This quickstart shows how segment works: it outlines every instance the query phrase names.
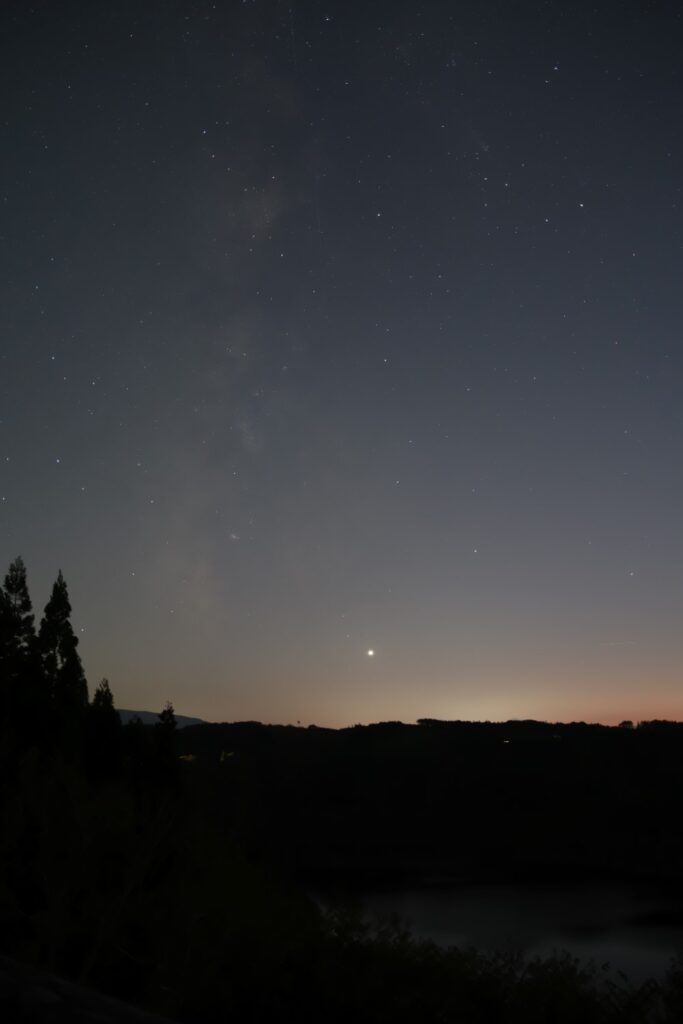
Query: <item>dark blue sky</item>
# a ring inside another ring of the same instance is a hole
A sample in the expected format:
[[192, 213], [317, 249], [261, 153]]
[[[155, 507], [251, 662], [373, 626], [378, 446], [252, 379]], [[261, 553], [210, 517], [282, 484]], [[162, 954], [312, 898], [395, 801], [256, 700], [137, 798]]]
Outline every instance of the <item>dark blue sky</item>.
[[597, 719], [683, 717], [682, 356], [680, 337], [683, 287], [681, 17], [678, 3], [374, 2], [124, 3], [5, 3], [2, 12], [2, 331], [0, 345], [0, 556], [24, 556], [35, 603], [41, 609], [59, 566], [66, 574], [90, 686], [107, 674], [120, 706], [176, 708], [205, 718], [331, 723], [415, 717]]

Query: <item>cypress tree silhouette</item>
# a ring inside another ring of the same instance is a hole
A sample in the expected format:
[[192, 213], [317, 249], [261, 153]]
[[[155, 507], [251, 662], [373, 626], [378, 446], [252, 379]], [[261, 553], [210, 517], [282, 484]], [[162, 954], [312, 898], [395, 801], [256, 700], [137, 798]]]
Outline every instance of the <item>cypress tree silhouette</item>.
[[10, 613], [14, 621], [14, 631], [18, 653], [27, 656], [33, 653], [35, 646], [34, 616], [32, 612], [32, 605], [27, 584], [26, 569], [23, 559], [19, 556], [10, 565], [4, 580], [4, 589]]
[[78, 641], [70, 622], [71, 607], [65, 580], [60, 570], [42, 619], [39, 632], [39, 646], [43, 669], [56, 710], [68, 714], [75, 713], [86, 708], [88, 703], [87, 684], [77, 647]]
[[42, 682], [32, 607], [27, 584], [26, 567], [21, 557], [17, 557], [10, 565], [0, 592], [0, 677], [2, 681], [2, 699], [3, 717], [17, 735], [22, 731], [30, 733], [30, 718], [34, 717], [36, 727], [41, 726], [47, 710], [46, 694]]
[[15, 628], [15, 622], [9, 599], [2, 588], [0, 588], [0, 679], [4, 685], [10, 670], [10, 664], [16, 652]]
[[13, 667], [16, 661], [16, 642], [14, 629], [15, 623], [10, 602], [4, 590], [0, 587], [0, 725], [4, 728], [11, 716], [11, 704]]

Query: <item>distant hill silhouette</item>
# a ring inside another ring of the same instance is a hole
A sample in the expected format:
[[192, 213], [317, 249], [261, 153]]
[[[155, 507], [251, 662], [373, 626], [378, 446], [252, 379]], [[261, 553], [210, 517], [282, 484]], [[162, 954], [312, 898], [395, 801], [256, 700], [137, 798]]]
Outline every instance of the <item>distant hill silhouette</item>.
[[[155, 725], [159, 720], [159, 716], [157, 712], [147, 711], [141, 711], [126, 709], [117, 709], [122, 722], [124, 725], [128, 724], [131, 720], [137, 717], [146, 725]], [[205, 724], [204, 719], [176, 714], [175, 717], [177, 728]]]
[[422, 719], [416, 724], [389, 722], [339, 729], [267, 725], [254, 722], [214, 723], [183, 729], [177, 738], [178, 753], [215, 769], [212, 817], [231, 807], [242, 847], [265, 861], [275, 860], [297, 879], [352, 887], [423, 884], [437, 878], [451, 882], [547, 880], [646, 880], [675, 886], [683, 895], [683, 818], [676, 812], [683, 789], [683, 723], [662, 721], [624, 722], [620, 726], [532, 721], [475, 722]]

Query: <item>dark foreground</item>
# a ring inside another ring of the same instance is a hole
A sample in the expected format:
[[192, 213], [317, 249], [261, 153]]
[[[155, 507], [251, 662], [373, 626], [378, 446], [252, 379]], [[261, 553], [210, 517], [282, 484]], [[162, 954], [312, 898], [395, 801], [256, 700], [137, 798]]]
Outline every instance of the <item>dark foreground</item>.
[[171, 1024], [167, 1019], [146, 1012], [25, 964], [0, 956], [0, 998], [4, 1019], [12, 1022], [31, 1021], [37, 1024]]
[[[76, 983], [79, 991], [98, 991], [179, 1021], [265, 1021], [284, 1016], [303, 1021], [335, 1021], [582, 1022], [679, 1023], [683, 1018], [683, 966], [674, 963], [664, 978], [636, 986], [564, 955], [530, 961], [510, 952], [498, 955], [419, 942], [395, 922], [371, 925], [351, 900], [325, 912], [306, 893], [319, 882], [349, 893], [357, 882], [478, 877], [575, 874], [602, 876], [636, 872], [676, 891], [682, 877], [674, 855], [680, 825], [676, 814], [656, 818], [664, 797], [674, 804], [680, 743], [678, 727], [653, 726], [632, 731], [515, 724], [505, 726], [390, 725], [334, 732], [248, 725], [200, 726], [176, 732], [169, 713], [154, 727], [85, 714], [77, 728], [57, 725], [39, 744], [26, 735], [6, 744], [2, 778], [3, 821], [0, 943], [4, 954]], [[634, 764], [642, 764], [652, 797], [627, 785]], [[620, 813], [623, 850], [603, 840]], [[607, 806], [601, 831], [597, 813], [608, 786], [620, 803]], [[29, 999], [24, 1019], [47, 1020]]]
[[[683, 726], [666, 722], [614, 729], [526, 722], [493, 724], [422, 722], [414, 727], [395, 723], [336, 731], [263, 726], [255, 723], [178, 728], [170, 704], [150, 726], [135, 718], [123, 726], [106, 679], [90, 695], [73, 629], [66, 581], [60, 572], [36, 631], [24, 564], [18, 557], [9, 567], [0, 595], [0, 954], [22, 967], [0, 976], [0, 1000], [13, 1020], [63, 1020], [65, 998], [55, 998], [54, 984], [74, 996], [72, 1020], [80, 1013], [77, 995], [98, 992], [173, 1019], [200, 1024], [233, 1020], [246, 1024], [290, 1018], [299, 1022], [437, 1022], [523, 1024], [679, 1024], [683, 1017], [683, 965], [675, 962], [662, 978], [635, 985], [563, 955], [534, 959], [420, 942], [397, 921], [373, 924], [349, 896], [360, 887], [554, 879], [633, 880], [655, 885], [665, 897], [665, 915], [677, 912], [683, 880]], [[128, 1007], [90, 1003], [84, 1019], [127, 1019]], [[338, 894], [326, 911], [310, 894], [323, 887]], [[40, 983], [34, 969], [60, 982]]]

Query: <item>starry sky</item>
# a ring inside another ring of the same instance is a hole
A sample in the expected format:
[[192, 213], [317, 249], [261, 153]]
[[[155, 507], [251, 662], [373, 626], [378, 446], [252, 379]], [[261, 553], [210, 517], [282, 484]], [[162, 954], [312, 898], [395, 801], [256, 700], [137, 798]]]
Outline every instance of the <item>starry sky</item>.
[[420, 717], [604, 721], [683, 716], [683, 487], [680, 476], [683, 429], [683, 158], [682, 19], [678, 2], [617, 0], [595, 3], [513, 0], [264, 0], [29, 3], [7, 0], [0, 15], [1, 128], [0, 559], [24, 556], [38, 614], [60, 567], [66, 575], [89, 686], [108, 676], [118, 706], [158, 709], [170, 698], [178, 711], [207, 718], [329, 725]]

